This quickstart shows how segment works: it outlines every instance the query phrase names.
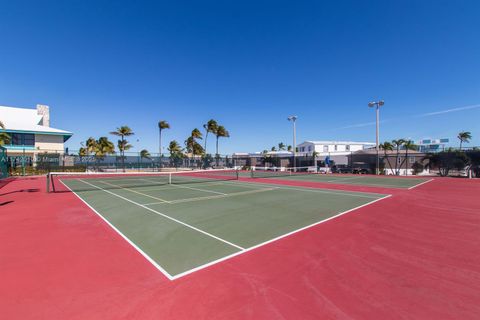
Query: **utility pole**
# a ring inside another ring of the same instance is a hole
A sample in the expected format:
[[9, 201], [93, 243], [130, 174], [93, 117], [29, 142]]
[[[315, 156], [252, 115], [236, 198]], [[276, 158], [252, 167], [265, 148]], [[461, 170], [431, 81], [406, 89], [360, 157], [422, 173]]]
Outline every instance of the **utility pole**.
[[369, 108], [370, 107], [376, 107], [376, 175], [380, 175], [379, 166], [379, 108], [384, 105], [384, 100], [379, 100], [381, 101], [373, 101], [368, 103]]
[[292, 122], [293, 124], [293, 165], [295, 172], [296, 170], [296, 132], [296, 121], [298, 117], [293, 115], [288, 117], [287, 120]]

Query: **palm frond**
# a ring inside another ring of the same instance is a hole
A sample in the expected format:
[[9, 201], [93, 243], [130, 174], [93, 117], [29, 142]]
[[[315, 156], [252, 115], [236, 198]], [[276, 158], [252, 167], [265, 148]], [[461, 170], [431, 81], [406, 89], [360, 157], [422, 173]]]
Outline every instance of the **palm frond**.
[[164, 120], [162, 120], [158, 122], [158, 126], [160, 130], [166, 129], [170, 129], [170, 126], [168, 122]]

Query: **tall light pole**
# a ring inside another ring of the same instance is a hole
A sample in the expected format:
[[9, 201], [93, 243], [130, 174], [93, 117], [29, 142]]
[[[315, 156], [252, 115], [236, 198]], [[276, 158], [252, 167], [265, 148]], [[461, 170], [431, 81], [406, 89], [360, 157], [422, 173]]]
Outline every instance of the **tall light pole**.
[[379, 127], [379, 108], [384, 105], [384, 100], [379, 100], [381, 101], [373, 101], [368, 103], [369, 108], [370, 107], [376, 107], [376, 174], [379, 175]]
[[290, 115], [287, 119], [293, 123], [293, 167], [296, 168], [296, 121], [298, 117], [293, 115], [291, 117]]

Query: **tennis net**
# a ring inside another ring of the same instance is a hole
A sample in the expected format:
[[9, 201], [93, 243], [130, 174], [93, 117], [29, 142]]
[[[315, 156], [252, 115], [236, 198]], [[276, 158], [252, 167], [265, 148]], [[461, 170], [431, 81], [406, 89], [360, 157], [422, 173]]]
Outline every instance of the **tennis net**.
[[238, 180], [238, 171], [233, 169], [220, 169], [218, 170], [199, 170], [171, 172], [134, 172], [116, 173], [103, 172], [97, 173], [83, 172], [79, 173], [73, 172], [52, 172], [47, 175], [47, 192], [59, 192], [82, 191], [105, 189], [115, 189], [136, 188], [167, 185], [170, 184], [180, 184], [203, 183], [219, 181]]
[[296, 175], [314, 174], [317, 173], [317, 168], [313, 166], [307, 166], [303, 167], [252, 167], [251, 172], [251, 178], [263, 178], [276, 177]]

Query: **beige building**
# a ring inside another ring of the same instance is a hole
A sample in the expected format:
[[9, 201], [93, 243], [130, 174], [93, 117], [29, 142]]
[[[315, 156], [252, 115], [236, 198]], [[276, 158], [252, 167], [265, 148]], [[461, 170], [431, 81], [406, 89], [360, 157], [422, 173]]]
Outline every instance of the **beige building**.
[[5, 126], [5, 130], [0, 130], [10, 135], [10, 143], [3, 146], [7, 149], [8, 157], [23, 156], [29, 157], [31, 161], [34, 161], [38, 155], [47, 153], [64, 154], [64, 144], [73, 134], [67, 131], [50, 127], [50, 116], [49, 107], [45, 105], [37, 105], [35, 109], [19, 108], [14, 107], [0, 106], [0, 120]]

